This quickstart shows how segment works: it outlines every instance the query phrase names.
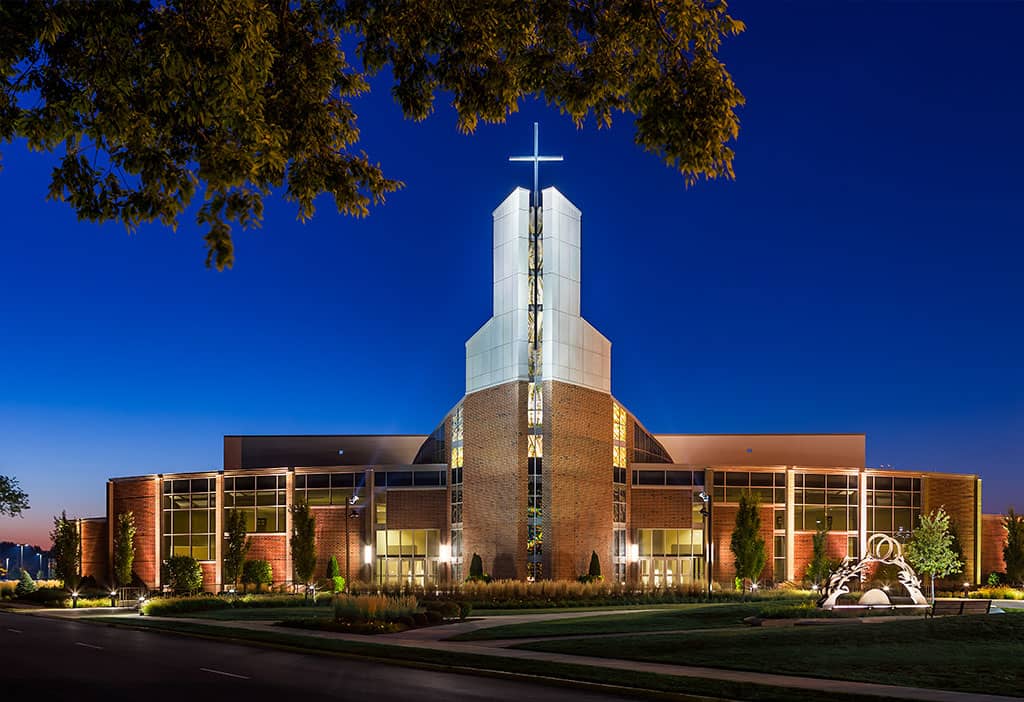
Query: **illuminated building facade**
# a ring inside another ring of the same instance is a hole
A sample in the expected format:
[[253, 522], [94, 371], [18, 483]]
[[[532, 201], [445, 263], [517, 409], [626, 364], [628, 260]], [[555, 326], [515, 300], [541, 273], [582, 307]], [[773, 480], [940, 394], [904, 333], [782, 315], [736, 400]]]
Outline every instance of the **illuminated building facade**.
[[189, 555], [201, 562], [207, 589], [223, 589], [223, 535], [228, 510], [241, 510], [253, 543], [248, 557], [269, 560], [277, 583], [291, 582], [290, 506], [304, 501], [315, 514], [320, 576], [333, 554], [349, 579], [419, 585], [465, 579], [473, 553], [481, 557], [485, 571], [495, 578], [570, 579], [586, 572], [592, 552], [598, 553], [606, 577], [653, 586], [712, 580], [730, 584], [734, 575], [729, 543], [741, 492], [760, 497], [762, 530], [768, 553], [764, 582], [801, 581], [811, 556], [813, 533], [822, 524], [829, 526], [829, 557], [856, 555], [874, 532], [909, 537], [918, 515], [943, 505], [954, 520], [966, 562], [965, 579], [980, 583], [993, 559], [981, 552], [984, 529], [978, 476], [866, 468], [864, 434], [792, 435], [715, 435], [653, 434], [611, 394], [611, 343], [580, 315], [581, 212], [555, 188], [532, 192], [518, 187], [493, 212], [493, 315], [466, 343], [466, 392], [430, 435], [408, 436], [225, 436], [222, 470], [112, 479], [107, 484], [107, 516], [83, 521], [83, 573], [109, 583], [113, 535], [108, 527], [122, 511], [134, 511], [137, 527], [136, 573], [150, 587], [160, 586], [160, 563], [171, 555]]

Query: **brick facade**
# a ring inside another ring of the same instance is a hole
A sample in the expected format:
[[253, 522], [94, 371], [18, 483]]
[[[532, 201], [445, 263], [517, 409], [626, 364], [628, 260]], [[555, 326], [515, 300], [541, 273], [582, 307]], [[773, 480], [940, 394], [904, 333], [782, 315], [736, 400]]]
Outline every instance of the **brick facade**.
[[108, 517], [110, 525], [116, 525], [118, 515], [129, 511], [133, 512], [136, 529], [136, 550], [133, 569], [141, 581], [153, 589], [159, 581], [159, 536], [157, 532], [156, 519], [157, 500], [160, 483], [156, 477], [141, 477], [113, 481], [112, 503]]
[[[713, 556], [712, 579], [727, 588], [731, 587], [735, 574], [735, 560], [730, 547], [732, 534], [739, 506], [731, 505], [714, 505], [712, 512], [711, 538], [713, 545]], [[774, 507], [769, 505], [760, 507], [761, 524], [760, 535], [765, 540], [766, 560], [764, 569], [761, 576], [761, 581], [770, 581], [775, 579], [773, 564], [774, 553], [773, 548], [773, 525]]]
[[[346, 508], [342, 506], [311, 507], [311, 513], [316, 520], [315, 529], [317, 556], [316, 578], [326, 578], [329, 560], [332, 555], [337, 558], [340, 573], [349, 582], [368, 579], [368, 573], [363, 564], [363, 535], [365, 531], [368, 511], [364, 508], [352, 511], [358, 516], [346, 518]], [[345, 536], [346, 523], [349, 529], [348, 574], [346, 577]]]
[[288, 569], [288, 536], [281, 534], [263, 534], [251, 533], [249, 537], [251, 546], [246, 556], [247, 560], [266, 560], [271, 564], [273, 583], [276, 585], [292, 581], [292, 575]]
[[80, 526], [81, 555], [80, 572], [82, 577], [92, 576], [101, 585], [111, 585], [111, 568], [108, 556], [108, 543], [107, 520], [103, 518], [81, 519]]
[[[794, 535], [794, 573], [797, 583], [806, 580], [807, 570], [813, 557], [813, 546], [814, 532], [799, 532]], [[826, 555], [828, 559], [835, 561], [842, 560], [847, 554], [848, 533], [844, 532], [829, 532], [826, 537]], [[785, 578], [777, 578], [781, 580]]]
[[[527, 386], [526, 382], [512, 382], [466, 395], [463, 404], [464, 461], [463, 516], [463, 549], [464, 569], [467, 574], [473, 553], [481, 555], [484, 571], [496, 578], [526, 578], [527, 508], [527, 466], [526, 413]], [[545, 491], [547, 487], [547, 467], [545, 458]]]
[[702, 528], [701, 523], [693, 524], [693, 491], [686, 489], [668, 489], [634, 488], [629, 491], [631, 495], [631, 502], [630, 526], [633, 531], [631, 540], [635, 539], [635, 530], [643, 528]]
[[216, 563], [210, 562], [201, 562], [200, 565], [202, 571], [203, 581], [203, 591], [210, 592], [216, 593], [222, 589], [221, 585], [218, 581]]
[[598, 553], [604, 568], [609, 569], [612, 548], [613, 494], [612, 451], [613, 414], [611, 395], [567, 383], [548, 381], [544, 383], [544, 456], [543, 473], [545, 578], [571, 579], [587, 572], [592, 552]]
[[1007, 532], [1003, 524], [1003, 515], [984, 514], [982, 518], [982, 545], [981, 578], [983, 583], [992, 572], [1005, 573], [1005, 563], [1003, 551], [1007, 538]]
[[927, 514], [943, 506], [949, 515], [951, 522], [956, 529], [961, 542], [965, 564], [964, 572], [968, 580], [973, 580], [976, 561], [975, 519], [978, 500], [975, 492], [977, 480], [972, 476], [937, 476], [931, 473], [922, 482], [922, 514]]

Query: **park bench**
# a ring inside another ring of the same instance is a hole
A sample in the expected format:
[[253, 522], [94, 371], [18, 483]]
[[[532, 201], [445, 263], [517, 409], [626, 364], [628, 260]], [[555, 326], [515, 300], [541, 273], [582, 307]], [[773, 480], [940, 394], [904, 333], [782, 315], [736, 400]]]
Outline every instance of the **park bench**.
[[978, 614], [988, 614], [991, 607], [992, 600], [972, 599], [938, 600], [934, 601], [931, 612], [931, 617], [940, 616], [952, 616]]

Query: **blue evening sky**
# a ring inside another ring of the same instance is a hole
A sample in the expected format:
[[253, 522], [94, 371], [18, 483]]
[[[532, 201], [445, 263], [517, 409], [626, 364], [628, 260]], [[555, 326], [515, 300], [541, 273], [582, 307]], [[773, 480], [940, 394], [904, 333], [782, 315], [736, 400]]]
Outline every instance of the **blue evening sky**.
[[0, 198], [0, 474], [16, 475], [31, 495], [32, 508], [25, 519], [0, 518], [0, 538], [44, 544], [52, 514], [101, 515], [107, 477], [220, 467], [224, 433], [428, 433], [464, 391], [464, 341], [488, 318], [491, 306], [491, 211], [514, 186], [529, 184], [529, 168], [505, 159], [531, 149], [531, 122], [540, 120], [542, 149], [567, 160], [542, 170], [543, 184], [557, 185], [583, 212], [583, 314], [613, 342], [613, 392], [655, 433], [866, 432], [869, 465], [982, 474], [985, 512], [1024, 507], [1020, 449], [1024, 442], [1022, 195], [1024, 191], [1024, 49], [1019, 39], [1024, 3], [758, 3], [749, 0], [732, 4], [749, 31], [728, 43], [723, 56], [747, 99], [736, 149], [736, 180], [684, 188], [680, 177], [634, 146], [630, 119], [618, 118], [611, 130], [575, 129], [567, 119], [532, 99], [504, 125], [482, 126], [474, 136], [459, 135], [444, 100], [426, 123], [404, 122], [383, 81], [358, 102], [364, 149], [407, 186], [364, 221], [341, 217], [324, 198], [316, 218], [303, 225], [278, 197], [269, 201], [263, 230], [236, 234], [236, 267], [227, 273], [206, 270], [201, 232], [186, 216], [176, 234], [154, 224], [129, 238], [120, 225], [79, 224], [69, 206], [44, 201], [53, 157], [28, 153], [20, 142], [3, 146]]

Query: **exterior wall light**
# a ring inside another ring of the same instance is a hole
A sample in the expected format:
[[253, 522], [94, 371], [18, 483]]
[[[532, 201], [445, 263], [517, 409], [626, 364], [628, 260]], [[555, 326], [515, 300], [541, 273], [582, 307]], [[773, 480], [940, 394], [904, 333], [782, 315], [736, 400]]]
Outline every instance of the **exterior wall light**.
[[629, 545], [629, 560], [632, 562], [637, 562], [639, 559], [639, 544], [635, 543]]
[[439, 547], [439, 561], [442, 563], [449, 563], [451, 560], [451, 546], [447, 544], [441, 544]]
[[373, 549], [372, 545], [364, 545], [364, 565], [372, 565], [373, 561]]

